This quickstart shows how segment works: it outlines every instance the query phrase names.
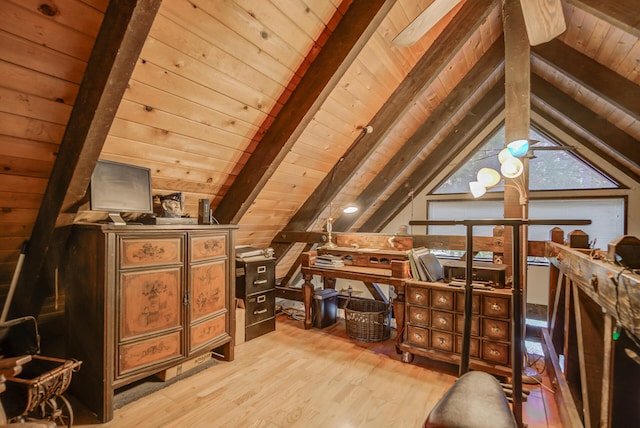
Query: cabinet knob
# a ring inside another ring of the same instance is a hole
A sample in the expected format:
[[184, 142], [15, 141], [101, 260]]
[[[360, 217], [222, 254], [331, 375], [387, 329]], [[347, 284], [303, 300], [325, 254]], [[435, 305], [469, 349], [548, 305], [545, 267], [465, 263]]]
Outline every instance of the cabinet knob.
[[501, 329], [497, 326], [492, 326], [491, 328], [491, 332], [497, 335], [497, 334], [501, 333]]
[[417, 341], [422, 341], [423, 339], [422, 335], [415, 333], [414, 334], [414, 339]]
[[445, 304], [443, 303], [447, 303], [447, 298], [445, 296], [441, 295], [440, 295], [438, 299], [439, 302]]
[[501, 310], [501, 305], [500, 305], [497, 303], [492, 303], [490, 307], [492, 309], [490, 310], [496, 311], [496, 312]]
[[416, 318], [417, 320], [421, 320], [423, 319], [423, 315], [422, 313], [418, 313], [417, 315], [416, 313]]
[[444, 318], [439, 318], [439, 322], [441, 325], [445, 325], [447, 324], [447, 320]]
[[423, 295], [419, 293], [417, 294], [416, 295], [416, 300], [421, 300], [423, 299]]
[[440, 345], [444, 345], [446, 343], [446, 339], [442, 337], [440, 337], [438, 338], [438, 342]]
[[491, 355], [495, 357], [500, 355], [500, 352], [499, 351], [495, 349], [491, 349], [489, 352]]

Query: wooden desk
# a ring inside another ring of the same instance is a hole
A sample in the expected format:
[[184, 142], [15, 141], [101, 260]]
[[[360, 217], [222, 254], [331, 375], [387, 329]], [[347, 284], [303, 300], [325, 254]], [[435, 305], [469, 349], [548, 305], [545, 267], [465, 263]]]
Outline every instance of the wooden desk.
[[[324, 287], [335, 289], [335, 280], [339, 278], [363, 282], [367, 284], [373, 295], [380, 300], [385, 300], [376, 285], [380, 283], [393, 286], [398, 297], [393, 302], [397, 325], [404, 325], [404, 283], [408, 277], [408, 261], [392, 260], [382, 268], [349, 265], [342, 267], [327, 267], [313, 265], [317, 252], [309, 252], [302, 255], [302, 272], [304, 280], [303, 289], [303, 300], [305, 308], [304, 328], [309, 330], [312, 326], [311, 307], [314, 288], [311, 282], [314, 275], [322, 276], [325, 280]], [[359, 253], [355, 249], [353, 253]]]

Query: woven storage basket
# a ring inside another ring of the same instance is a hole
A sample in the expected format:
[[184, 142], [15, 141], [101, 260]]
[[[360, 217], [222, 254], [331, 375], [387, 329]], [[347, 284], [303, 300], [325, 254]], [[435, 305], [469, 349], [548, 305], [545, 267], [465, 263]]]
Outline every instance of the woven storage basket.
[[347, 334], [350, 338], [361, 341], [368, 342], [382, 341], [388, 339], [390, 336], [391, 303], [387, 304], [383, 302], [374, 300], [352, 300], [349, 298], [344, 308]]

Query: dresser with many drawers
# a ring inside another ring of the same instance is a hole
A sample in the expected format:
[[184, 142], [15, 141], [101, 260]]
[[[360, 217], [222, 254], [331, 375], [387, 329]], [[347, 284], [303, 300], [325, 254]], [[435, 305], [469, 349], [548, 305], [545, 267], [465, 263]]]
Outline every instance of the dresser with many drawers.
[[[415, 354], [433, 359], [459, 364], [461, 357], [464, 316], [464, 292], [462, 288], [449, 286], [443, 283], [423, 282], [408, 280], [405, 289], [405, 327], [399, 348], [403, 353], [403, 361], [410, 362]], [[471, 329], [470, 358], [470, 367], [502, 375], [509, 375], [511, 371], [511, 289], [486, 290], [474, 289]]]
[[149, 225], [76, 224], [71, 227], [65, 260], [60, 263], [60, 279], [65, 288], [66, 347], [68, 356], [83, 361], [82, 370], [78, 372], [71, 387], [75, 396], [79, 398], [105, 422], [113, 417], [114, 393], [120, 388], [188, 360], [213, 351], [226, 360], [233, 360], [233, 340], [235, 328], [235, 311], [231, 310], [235, 299], [235, 276], [233, 272], [235, 226]]

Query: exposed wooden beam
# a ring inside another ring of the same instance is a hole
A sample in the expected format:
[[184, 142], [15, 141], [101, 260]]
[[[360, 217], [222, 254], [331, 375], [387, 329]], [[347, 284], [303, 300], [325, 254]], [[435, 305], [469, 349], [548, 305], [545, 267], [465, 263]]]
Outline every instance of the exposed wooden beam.
[[[428, 118], [405, 143], [402, 147], [377, 174], [375, 179], [366, 188], [353, 202], [357, 207], [371, 207], [384, 191], [395, 183], [398, 177], [413, 160], [450, 120], [452, 116], [467, 104], [468, 100], [489, 77], [498, 68], [504, 63], [504, 41], [501, 36], [476, 64], [456, 87]], [[347, 231], [360, 217], [356, 215], [340, 216], [333, 224], [333, 231]]]
[[60, 146], [59, 154], [54, 165], [32, 233], [29, 247], [15, 294], [13, 305], [9, 311], [10, 317], [38, 314], [45, 296], [43, 286], [38, 287], [38, 277], [53, 238], [56, 222], [60, 213], [69, 209], [84, 197], [94, 167], [100, 153], [119, 104], [148, 33], [162, 0], [139, 0], [135, 1], [110, 2], [106, 12], [83, 78], [76, 101]]
[[396, 0], [374, 0], [365, 2], [357, 1], [353, 2], [328, 39], [325, 45], [310, 66], [279, 113], [260, 140], [254, 151], [214, 211], [214, 217], [222, 223], [238, 223], [285, 157], [314, 116], [390, 10]]
[[640, 86], [628, 80], [592, 59], [558, 40], [554, 40], [543, 45], [532, 48], [533, 55], [545, 63], [569, 77], [627, 113], [637, 121], [640, 119]]
[[403, 116], [403, 112], [407, 110], [412, 100], [432, 82], [446, 66], [461, 47], [473, 34], [492, 10], [496, 1], [492, 0], [483, 0], [466, 3], [411, 71], [374, 117], [370, 123], [376, 131], [370, 134], [362, 134], [339, 161], [331, 172], [325, 178], [290, 221], [284, 230], [306, 230], [316, 219], [319, 214], [360, 167], [383, 139], [388, 131]]
[[359, 228], [359, 232], [377, 232], [403, 209], [411, 200], [410, 191], [419, 192], [436, 177], [444, 167], [452, 162], [462, 148], [469, 144], [471, 140], [491, 122], [504, 108], [504, 82], [501, 80], [473, 107], [461, 121], [384, 203], [383, 202], [368, 220]]
[[562, 33], [566, 30], [566, 23], [564, 17], [561, 0], [519, 0], [522, 11], [527, 31], [528, 39], [531, 46], [535, 46], [549, 41]]
[[635, 36], [640, 38], [640, 11], [637, 0], [565, 0], [569, 3], [599, 18], [604, 20], [612, 25], [621, 29]]
[[606, 145], [630, 162], [634, 163], [636, 168], [640, 166], [640, 142], [595, 113], [535, 74], [532, 74], [531, 79], [532, 95], [538, 98], [555, 110], [562, 113], [568, 119]]
[[[600, 157], [620, 171], [630, 177], [635, 179], [636, 181], [640, 181], [640, 177], [636, 170], [631, 169], [628, 164], [622, 163], [619, 158], [613, 157], [609, 151], [605, 151], [599, 146], [585, 138], [569, 126], [566, 125], [565, 121], [572, 121], [565, 116], [564, 112], [559, 112], [552, 108], [542, 100], [537, 98], [534, 93], [532, 97], [532, 110], [543, 119], [553, 124], [564, 133], [584, 146], [589, 150]], [[537, 124], [548, 133], [556, 140], [561, 140], [551, 131], [541, 124]], [[584, 159], [594, 164], [586, 155]]]

